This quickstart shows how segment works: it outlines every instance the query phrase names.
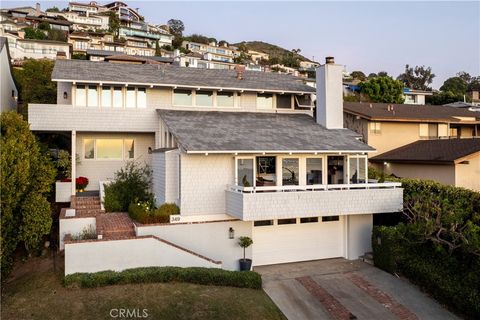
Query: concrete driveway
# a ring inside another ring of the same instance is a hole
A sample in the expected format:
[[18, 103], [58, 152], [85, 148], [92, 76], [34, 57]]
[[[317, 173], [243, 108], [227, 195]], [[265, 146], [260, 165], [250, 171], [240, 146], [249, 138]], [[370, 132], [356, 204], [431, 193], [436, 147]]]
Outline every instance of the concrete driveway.
[[288, 319], [295, 320], [310, 319], [363, 319], [367, 320], [404, 319], [414, 320], [419, 319], [459, 319], [406, 280], [398, 278], [359, 260], [353, 261], [342, 259], [330, 259], [314, 261], [257, 267], [253, 269], [262, 275], [264, 290], [282, 311]]

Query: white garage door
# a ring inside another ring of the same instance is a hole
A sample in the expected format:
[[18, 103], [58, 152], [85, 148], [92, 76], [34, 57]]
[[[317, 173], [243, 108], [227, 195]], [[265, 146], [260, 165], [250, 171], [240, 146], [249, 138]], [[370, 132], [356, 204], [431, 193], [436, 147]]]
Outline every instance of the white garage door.
[[298, 218], [296, 224], [277, 225], [277, 220], [274, 225], [262, 226], [253, 226], [253, 243], [252, 247], [253, 265], [263, 265], [331, 258], [343, 256], [343, 224], [343, 217], [339, 216], [339, 221], [333, 221], [323, 222], [320, 216], [319, 222], [303, 223]]

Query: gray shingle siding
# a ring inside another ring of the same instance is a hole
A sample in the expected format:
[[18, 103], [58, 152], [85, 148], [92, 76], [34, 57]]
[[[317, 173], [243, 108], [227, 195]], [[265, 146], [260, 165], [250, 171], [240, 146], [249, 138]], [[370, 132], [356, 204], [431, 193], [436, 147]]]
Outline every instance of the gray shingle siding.
[[131, 83], [158, 85], [168, 85], [207, 88], [227, 88], [241, 90], [252, 90], [256, 91], [267, 90], [290, 92], [315, 93], [315, 89], [302, 83], [299, 79], [289, 75], [251, 71], [244, 71], [243, 80], [236, 79], [236, 70], [222, 70], [189, 68], [166, 65], [138, 64], [127, 64], [73, 60], [57, 60], [52, 75], [52, 79], [57, 81], [68, 80], [80, 82]]
[[247, 112], [185, 111], [163, 110], [157, 110], [168, 129], [175, 137], [180, 145], [187, 151], [306, 151], [372, 151], [373, 149], [357, 139], [359, 135], [347, 129], [329, 130], [316, 123], [312, 117], [302, 114], [253, 113]]

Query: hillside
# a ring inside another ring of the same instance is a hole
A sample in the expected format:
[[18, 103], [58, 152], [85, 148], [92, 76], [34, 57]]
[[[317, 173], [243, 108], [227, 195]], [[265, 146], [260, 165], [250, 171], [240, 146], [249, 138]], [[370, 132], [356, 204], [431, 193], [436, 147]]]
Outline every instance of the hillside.
[[[261, 52], [269, 54], [270, 58], [275, 57], [281, 60], [289, 54], [293, 53], [292, 52], [276, 45], [260, 41], [245, 41], [231, 45], [239, 47], [245, 46], [247, 50], [252, 50]], [[312, 61], [305, 57], [300, 54], [294, 54], [296, 58], [297, 58], [301, 61]]]

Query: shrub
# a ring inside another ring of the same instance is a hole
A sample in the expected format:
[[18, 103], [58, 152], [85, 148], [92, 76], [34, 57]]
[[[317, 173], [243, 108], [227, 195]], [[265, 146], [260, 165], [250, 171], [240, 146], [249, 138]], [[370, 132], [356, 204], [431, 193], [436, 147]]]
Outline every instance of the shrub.
[[106, 212], [119, 212], [123, 211], [122, 205], [116, 193], [112, 192], [111, 192], [107, 189], [111, 186], [105, 185], [105, 195], [103, 200], [103, 204]]
[[396, 265], [396, 259], [398, 255], [400, 248], [398, 243], [400, 236], [398, 231], [396, 227], [392, 227], [380, 226], [381, 227], [374, 226], [372, 234], [372, 246], [374, 253], [374, 265], [390, 273], [394, 273], [397, 270]]
[[179, 214], [179, 208], [175, 204], [167, 203], [162, 205], [156, 209], [154, 207], [152, 203], [146, 202], [134, 202], [129, 205], [128, 213], [130, 217], [135, 220], [143, 224], [158, 223], [170, 223], [170, 215], [175, 214]]
[[[151, 192], [151, 169], [147, 166], [141, 166], [134, 162], [128, 162], [125, 167], [115, 173], [115, 181], [105, 187], [105, 198], [109, 197], [109, 200], [115, 204], [119, 203], [120, 210], [113, 210], [116, 211], [121, 211], [126, 212], [132, 202], [146, 202], [153, 203], [153, 195]], [[111, 207], [107, 208], [104, 203], [106, 211], [109, 212]], [[116, 205], [114, 209], [119, 209]]]
[[89, 225], [89, 226], [84, 228], [80, 233], [72, 235], [71, 238], [74, 240], [82, 240], [93, 239], [97, 239], [97, 234], [96, 229], [93, 225]]
[[262, 285], [261, 277], [258, 273], [251, 271], [229, 271], [221, 269], [212, 268], [190, 267], [186, 268], [176, 267], [147, 267], [141, 268], [128, 269], [120, 272], [110, 271], [105, 271], [94, 273], [77, 273], [65, 276], [63, 284], [67, 287], [79, 287], [86, 288], [97, 287], [116, 284], [139, 283], [148, 283], [185, 282], [206, 285], [229, 286], [233, 287], [257, 289], [261, 289]]

